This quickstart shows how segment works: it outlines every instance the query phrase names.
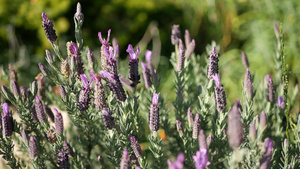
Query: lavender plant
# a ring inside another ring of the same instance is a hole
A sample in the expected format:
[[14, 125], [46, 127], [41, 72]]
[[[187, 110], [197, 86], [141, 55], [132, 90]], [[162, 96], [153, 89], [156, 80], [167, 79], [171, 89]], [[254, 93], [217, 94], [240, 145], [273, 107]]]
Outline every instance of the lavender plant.
[[[145, 61], [141, 63], [142, 68], [139, 69], [139, 47], [134, 51], [132, 45], [128, 45], [129, 60], [128, 79], [123, 72], [119, 72], [118, 57], [119, 48], [116, 39], [110, 47], [111, 30], [108, 30], [107, 39], [103, 38], [101, 32], [97, 34], [102, 45], [99, 58], [93, 54], [92, 50], [84, 45], [81, 29], [85, 20], [79, 2], [74, 16], [75, 28], [75, 42], [67, 42], [67, 54], [61, 52], [53, 24], [46, 14], [42, 14], [42, 24], [53, 51], [45, 50], [47, 65], [40, 63], [38, 65], [41, 72], [26, 91], [24, 86], [19, 87], [17, 73], [10, 64], [9, 69], [9, 88], [1, 85], [1, 93], [7, 102], [2, 103], [0, 145], [0, 153], [10, 168], [84, 168], [88, 169], [97, 168], [167, 168], [171, 169], [194, 168], [198, 169], [211, 168], [297, 168], [300, 164], [298, 153], [300, 149], [300, 115], [292, 115], [298, 92], [298, 85], [294, 88], [292, 94], [288, 93], [288, 67], [285, 62], [286, 54], [284, 49], [282, 29], [275, 26], [278, 48], [275, 60], [281, 69], [277, 68], [280, 78], [272, 80], [270, 75], [266, 75], [266, 84], [256, 85], [253, 77], [254, 71], [250, 69], [246, 54], [242, 52], [242, 61], [246, 69], [241, 97], [244, 98], [230, 105], [226, 97], [231, 94], [226, 92], [226, 87], [221, 84], [222, 71], [219, 67], [219, 60], [223, 59], [219, 53], [219, 47], [215, 45], [207, 47], [207, 51], [200, 55], [194, 54], [195, 41], [191, 39], [188, 29], [185, 31], [184, 40], [181, 39], [181, 33], [179, 25], [172, 26], [171, 41], [175, 49], [171, 56], [170, 61], [174, 68], [174, 92], [177, 97], [173, 100], [164, 100], [165, 94], [161, 91], [159, 73], [151, 63], [152, 53], [148, 49], [145, 54]], [[140, 72], [142, 76], [144, 85], [140, 84]], [[17, 156], [17, 150], [23, 153]]]

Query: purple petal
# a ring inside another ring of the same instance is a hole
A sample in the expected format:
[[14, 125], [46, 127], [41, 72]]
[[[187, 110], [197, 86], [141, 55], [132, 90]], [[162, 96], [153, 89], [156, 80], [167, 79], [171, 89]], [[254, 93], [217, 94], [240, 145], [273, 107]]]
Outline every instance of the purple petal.
[[153, 105], [157, 105], [158, 103], [158, 94], [157, 93], [153, 93], [152, 103]]
[[84, 87], [85, 87], [89, 86], [88, 82], [87, 77], [85, 74], [81, 74], [80, 77]]
[[141, 62], [141, 65], [144, 71], [145, 70], [147, 69], [147, 65], [143, 62]]
[[8, 115], [9, 113], [9, 105], [7, 103], [3, 103], [2, 105], [2, 109], [5, 115]]
[[148, 50], [146, 50], [145, 55], [146, 60], [147, 62], [151, 62], [152, 56], [152, 51]]
[[104, 71], [100, 71], [99, 74], [103, 77], [107, 79], [113, 79], [113, 75], [108, 72]]
[[271, 76], [267, 74], [266, 76], [266, 80], [269, 81], [271, 81]]
[[213, 75], [212, 76], [212, 77], [215, 82], [216, 86], [220, 87], [220, 79], [218, 75], [219, 74], [215, 74]]
[[44, 21], [48, 20], [47, 16], [43, 11], [42, 16], [42, 17]]

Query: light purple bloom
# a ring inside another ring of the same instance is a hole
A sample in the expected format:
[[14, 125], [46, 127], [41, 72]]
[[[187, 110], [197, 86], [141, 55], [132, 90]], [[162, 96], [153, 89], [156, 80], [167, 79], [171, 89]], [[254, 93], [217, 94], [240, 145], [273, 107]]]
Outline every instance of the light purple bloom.
[[135, 53], [131, 44], [129, 44], [127, 50], [125, 51], [131, 55], [129, 57], [130, 61], [137, 60], [138, 56], [138, 55], [140, 51], [139, 47], [138, 46], [136, 51]]
[[3, 103], [2, 105], [2, 109], [4, 113], [5, 114], [9, 114], [9, 105], [7, 103]]
[[72, 43], [70, 47], [70, 49], [72, 53], [72, 54], [77, 56], [79, 54], [78, 49], [78, 47], [76, 43]]
[[220, 87], [220, 79], [218, 74], [213, 74], [215, 75], [212, 75], [213, 80], [214, 80], [217, 87]]
[[183, 169], [184, 165], [184, 162], [185, 158], [183, 153], [180, 153], [177, 158], [176, 161], [172, 162], [169, 158], [168, 163], [168, 169]]
[[203, 169], [207, 166], [210, 165], [210, 162], [208, 161], [207, 150], [206, 148], [200, 148], [200, 150], [195, 153], [197, 154], [193, 156], [194, 162], [196, 169]]
[[285, 105], [284, 99], [283, 98], [279, 96], [278, 99], [278, 101], [276, 105], [277, 106], [282, 109], [284, 109]]
[[145, 54], [146, 62], [149, 63], [147, 62], [151, 63], [152, 55], [152, 51], [148, 50], [146, 50]]
[[158, 94], [157, 93], [153, 93], [153, 97], [152, 102], [153, 105], [157, 105], [158, 103]]
[[108, 46], [109, 45], [109, 41], [111, 32], [111, 28], [110, 30], [109, 28], [108, 33], [107, 39], [102, 38], [101, 32], [98, 32], [99, 41], [105, 46]]

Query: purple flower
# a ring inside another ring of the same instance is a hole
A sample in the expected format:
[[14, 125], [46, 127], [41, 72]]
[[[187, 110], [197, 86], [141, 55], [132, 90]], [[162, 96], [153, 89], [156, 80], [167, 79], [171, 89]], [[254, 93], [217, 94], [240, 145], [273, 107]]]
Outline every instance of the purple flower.
[[140, 51], [139, 47], [137, 47], [137, 51], [135, 53], [132, 47], [132, 45], [128, 45], [128, 49], [126, 51], [130, 54], [129, 59], [129, 79], [132, 87], [136, 87], [136, 85], [140, 82], [139, 79], [140, 81], [140, 76], [138, 70], [138, 64], [139, 58], [138, 60], [138, 55]]
[[190, 107], [189, 106], [187, 113], [187, 115], [189, 127], [190, 129], [193, 125], [193, 113]]
[[185, 161], [184, 153], [180, 153], [177, 157], [177, 158], [173, 163], [169, 158], [168, 163], [168, 169], [183, 169], [184, 165], [184, 159]]
[[153, 131], [158, 131], [159, 127], [159, 114], [158, 99], [158, 95], [157, 93], [153, 93], [152, 105], [151, 103], [150, 107], [149, 118], [149, 122], [150, 130]]
[[267, 85], [267, 90], [266, 92], [267, 96], [267, 100], [268, 102], [272, 102], [273, 101], [275, 96], [273, 83], [270, 75], [266, 75]]
[[276, 105], [277, 106], [282, 109], [286, 108], [285, 107], [285, 103], [283, 98], [279, 96], [278, 99], [278, 101]]
[[215, 83], [217, 87], [220, 87], [220, 79], [218, 74], [215, 74], [211, 76]]
[[148, 50], [146, 50], [145, 54], [146, 62], [149, 63], [147, 62], [151, 63], [152, 55], [152, 51]]
[[134, 153], [137, 158], [142, 158], [142, 151], [138, 141], [137, 140], [134, 136], [130, 136], [131, 144], [132, 150], [133, 148]]
[[76, 56], [79, 55], [78, 48], [77, 44], [72, 42], [70, 48], [71, 53]]
[[101, 112], [101, 115], [105, 125], [108, 130], [112, 130], [114, 127], [115, 126], [114, 119], [112, 116], [112, 113], [110, 109], [108, 108], [103, 108]]
[[200, 148], [200, 150], [195, 153], [197, 154], [193, 156], [194, 162], [196, 169], [203, 169], [207, 166], [211, 164], [210, 163], [208, 160], [207, 153], [207, 149], [205, 148]]
[[45, 116], [43, 105], [38, 96], [36, 96], [35, 107], [35, 109], [38, 120], [42, 123], [46, 120], [46, 114]]
[[130, 169], [131, 167], [130, 160], [127, 149], [125, 148], [124, 147], [122, 158], [121, 157], [120, 169]]
[[3, 113], [8, 114], [9, 114], [9, 105], [7, 103], [3, 103], [2, 105], [2, 109]]
[[180, 34], [181, 34], [180, 30], [180, 26], [178, 25], [174, 25], [170, 28], [172, 28], [171, 41], [172, 44], [174, 45], [179, 43], [179, 40], [181, 36]]
[[185, 49], [183, 43], [181, 39], [179, 39], [179, 53], [177, 59], [177, 64], [176, 71], [180, 72], [181, 71], [182, 71], [184, 67], [185, 57]]
[[141, 62], [141, 65], [143, 69], [142, 73], [144, 81], [144, 83], [146, 88], [150, 88], [152, 84], [151, 79], [151, 75], [149, 69], [148, 70], [147, 64], [146, 64], [143, 62]]
[[270, 164], [272, 157], [272, 148], [274, 147], [274, 143], [273, 142], [270, 138], [266, 138], [264, 142], [265, 146], [265, 152], [261, 159], [260, 160], [260, 165], [259, 169], [266, 169], [270, 168]]
[[94, 103], [97, 110], [101, 110], [106, 107], [106, 103], [105, 90], [103, 85], [101, 81], [101, 76], [96, 76], [93, 70], [91, 68], [90, 70], [91, 78], [93, 79], [95, 83], [94, 92]]
[[3, 114], [0, 120], [1, 120], [1, 126], [4, 138], [5, 137], [9, 137], [11, 136], [14, 129], [12, 116], [9, 112], [9, 107], [7, 103], [3, 103], [2, 106]]
[[[78, 102], [78, 106], [81, 111], [84, 111], [88, 109], [90, 101], [90, 91], [91, 93], [90, 85], [87, 79], [87, 76], [85, 74], [81, 74], [80, 77], [83, 84], [83, 86], [80, 92]], [[89, 82], [92, 82], [92, 78], [91, 81]]]
[[31, 136], [29, 142], [29, 156], [34, 158], [38, 156], [38, 151], [36, 138], [33, 136]]
[[130, 54], [129, 59], [130, 61], [137, 60], [138, 56], [138, 55], [140, 51], [139, 47], [138, 46], [136, 51], [135, 53], [131, 44], [129, 44], [127, 49], [126, 52]]
[[57, 38], [55, 31], [53, 28], [53, 23], [48, 19], [46, 14], [43, 11], [42, 15], [42, 19], [43, 19], [42, 23], [42, 27], [43, 27], [48, 40], [49, 40], [50, 43], [54, 44]]
[[199, 118], [199, 114], [196, 114], [193, 124], [192, 138], [195, 139], [199, 138], [198, 137], [200, 125]]
[[110, 35], [111, 33], [111, 28], [110, 30], [109, 28], [108, 33], [107, 39], [102, 38], [101, 32], [98, 32], [99, 41], [103, 44], [101, 45], [108, 46], [109, 46]]
[[104, 48], [106, 60], [107, 63], [106, 68], [107, 71], [113, 74], [118, 74], [117, 71], [118, 67], [117, 66], [117, 58], [116, 58], [119, 48], [118, 44], [115, 49], [115, 52], [113, 47], [109, 46], [107, 50], [107, 48]]
[[57, 108], [53, 108], [55, 112], [55, 130], [57, 134], [63, 134], [64, 128], [63, 118], [61, 113], [57, 111], [59, 110], [55, 109]]
[[242, 62], [245, 68], [249, 68], [249, 64], [248, 61], [247, 56], [242, 50], [241, 55]]
[[70, 169], [71, 167], [70, 168], [69, 158], [67, 153], [64, 149], [63, 147], [61, 150], [60, 149], [57, 155], [57, 164], [59, 165], [59, 169]]
[[213, 80], [214, 79], [216, 85], [215, 88], [215, 98], [218, 112], [219, 112], [223, 111], [226, 106], [227, 102], [226, 101], [226, 96], [225, 92], [223, 88], [223, 85], [220, 84], [220, 80], [218, 74], [213, 74], [215, 75], [212, 75]]
[[247, 99], [250, 100], [253, 98], [253, 85], [251, 81], [251, 74], [249, 70], [249, 68], [247, 68], [247, 70], [245, 74], [244, 83], [244, 90], [246, 94]]
[[218, 74], [218, 63], [219, 59], [218, 61], [219, 54], [217, 53], [216, 52], [216, 47], [214, 47], [213, 50], [209, 56], [209, 61], [207, 69], [207, 75], [209, 79], [212, 79], [212, 76], [216, 74]]

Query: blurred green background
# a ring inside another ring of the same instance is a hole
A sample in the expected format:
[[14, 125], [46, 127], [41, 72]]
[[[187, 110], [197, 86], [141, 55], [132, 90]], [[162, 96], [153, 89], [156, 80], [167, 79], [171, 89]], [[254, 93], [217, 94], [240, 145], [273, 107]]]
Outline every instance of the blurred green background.
[[[241, 97], [240, 93], [245, 71], [240, 59], [242, 49], [248, 56], [251, 72], [256, 74], [255, 83], [261, 82], [266, 74], [274, 74], [274, 58], [276, 50], [276, 39], [273, 27], [274, 23], [282, 23], [288, 64], [292, 83], [298, 83], [297, 79], [299, 72], [300, 61], [298, 56], [299, 52], [300, 14], [300, 0], [294, 0], [202, 0], [121, 0], [101, 1], [88, 0], [80, 1], [84, 17], [83, 34], [84, 44], [92, 49], [97, 57], [101, 44], [98, 39], [97, 32], [103, 32], [105, 38], [108, 29], [112, 29], [112, 36], [118, 39], [120, 47], [120, 59], [125, 60], [127, 56], [126, 49], [129, 43], [134, 46], [139, 45], [143, 50], [147, 49], [154, 50], [155, 64], [165, 84], [173, 83], [173, 79], [167, 77], [172, 73], [169, 58], [174, 48], [171, 44], [170, 37], [172, 24], [180, 24], [183, 38], [185, 29], [190, 30], [191, 36], [196, 42], [196, 54], [204, 54], [206, 45], [214, 41], [220, 46], [220, 59], [219, 66], [221, 70], [221, 80], [231, 100]], [[19, 73], [19, 84], [27, 86], [39, 72], [37, 62], [45, 62], [45, 49], [52, 49], [43, 31], [41, 13], [45, 12], [54, 23], [54, 27], [59, 37], [60, 46], [64, 47], [67, 41], [75, 41], [73, 16], [76, 11], [76, 5], [78, 1], [68, 0], [0, 0], [0, 64], [4, 70], [8, 71], [8, 63], [12, 64]], [[144, 58], [144, 53], [140, 53], [140, 57]], [[1, 80], [2, 85], [6, 83], [2, 78]]]

